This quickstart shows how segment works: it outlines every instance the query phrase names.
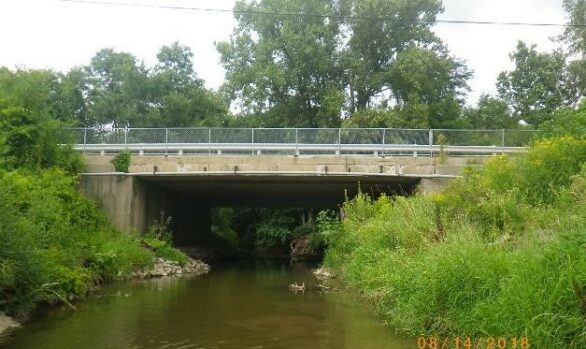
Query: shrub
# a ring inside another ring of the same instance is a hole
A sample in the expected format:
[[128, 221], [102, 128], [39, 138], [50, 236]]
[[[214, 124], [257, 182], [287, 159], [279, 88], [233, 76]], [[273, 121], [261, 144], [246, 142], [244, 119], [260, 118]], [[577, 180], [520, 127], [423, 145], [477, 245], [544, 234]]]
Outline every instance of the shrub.
[[120, 152], [111, 160], [111, 162], [114, 166], [116, 172], [119, 172], [128, 173], [131, 161], [131, 151], [129, 150], [125, 150]]

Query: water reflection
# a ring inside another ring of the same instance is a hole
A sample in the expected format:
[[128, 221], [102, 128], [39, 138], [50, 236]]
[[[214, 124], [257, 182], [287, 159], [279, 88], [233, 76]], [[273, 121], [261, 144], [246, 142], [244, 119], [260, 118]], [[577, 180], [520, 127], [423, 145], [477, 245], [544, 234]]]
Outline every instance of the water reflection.
[[[13, 333], [6, 347], [15, 349], [62, 348], [316, 348], [394, 348], [399, 349], [414, 348], [415, 341], [395, 337], [351, 295], [340, 293], [318, 293], [314, 286], [317, 282], [306, 265], [263, 261], [258, 261], [214, 269], [210, 275], [192, 278], [170, 278], [131, 282], [109, 286], [79, 305], [77, 313], [66, 309], [54, 310], [39, 319], [31, 321], [26, 327]], [[294, 294], [286, 287], [292, 282], [305, 283], [309, 289], [304, 293]]]

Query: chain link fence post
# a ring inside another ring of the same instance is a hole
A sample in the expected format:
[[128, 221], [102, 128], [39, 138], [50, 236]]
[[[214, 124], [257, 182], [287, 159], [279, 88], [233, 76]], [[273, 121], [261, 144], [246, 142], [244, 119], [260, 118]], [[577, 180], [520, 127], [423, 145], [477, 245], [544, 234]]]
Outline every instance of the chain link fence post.
[[341, 155], [341, 128], [338, 128], [338, 150], [336, 155]]
[[429, 129], [429, 136], [428, 143], [429, 141], [430, 155], [432, 159], [434, 157], [433, 148], [433, 137], [434, 139], [433, 129]]
[[382, 150], [381, 148], [382, 153], [382, 157], [384, 158], [386, 154], [385, 155], [386, 151], [385, 145], [386, 141], [386, 128], [383, 128], [382, 131]]
[[87, 128], [84, 128], [83, 143], [84, 141], [83, 148], [83, 153], [86, 154], [87, 142]]
[[298, 141], [298, 128], [295, 128], [295, 156], [299, 156]]
[[502, 129], [501, 142], [501, 147], [502, 145], [501, 151], [501, 155], [505, 154], [504, 153], [505, 143], [505, 129]]
[[251, 128], [251, 152], [253, 156], [255, 152], [255, 129], [253, 128]]
[[168, 154], [168, 150], [169, 136], [169, 129], [167, 128], [165, 128], [165, 153], [166, 157]]
[[211, 132], [212, 134], [212, 129], [210, 128], [208, 128], [208, 155], [211, 156], [211, 145], [212, 137]]
[[124, 130], [124, 141], [125, 149], [128, 149], [127, 143], [127, 139], [128, 131], [129, 130], [128, 127], [125, 127]]

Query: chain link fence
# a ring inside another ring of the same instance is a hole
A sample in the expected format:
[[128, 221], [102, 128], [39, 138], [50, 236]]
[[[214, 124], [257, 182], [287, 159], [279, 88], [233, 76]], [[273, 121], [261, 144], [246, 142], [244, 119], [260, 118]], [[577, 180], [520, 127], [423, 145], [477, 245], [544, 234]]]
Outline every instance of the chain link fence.
[[524, 130], [406, 129], [357, 129], [309, 128], [297, 129], [291, 128], [146, 128], [89, 128], [85, 129], [65, 129], [62, 135], [62, 143], [73, 143], [77, 149], [89, 152], [117, 152], [124, 149], [144, 153], [188, 153], [281, 154], [361, 154], [372, 153], [386, 155], [414, 155], [419, 156], [432, 155], [440, 151], [466, 153], [466, 148], [474, 149], [471, 153], [478, 152], [479, 147], [485, 147], [487, 152], [511, 152], [530, 144], [538, 135], [536, 131]]

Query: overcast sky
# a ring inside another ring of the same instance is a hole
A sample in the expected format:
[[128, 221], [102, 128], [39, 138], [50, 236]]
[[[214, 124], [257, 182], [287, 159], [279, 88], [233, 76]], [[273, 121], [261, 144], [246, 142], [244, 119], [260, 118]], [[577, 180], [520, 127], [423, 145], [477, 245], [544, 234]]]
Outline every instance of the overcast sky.
[[[0, 66], [27, 68], [49, 68], [66, 71], [73, 67], [86, 64], [99, 49], [107, 47], [130, 52], [149, 66], [156, 62], [156, 54], [161, 46], [177, 41], [192, 48], [195, 55], [194, 63], [198, 75], [206, 81], [207, 87], [216, 88], [223, 82], [224, 74], [213, 42], [228, 39], [235, 23], [232, 14], [99, 5], [61, 2], [57, 0], [0, 0]], [[498, 73], [511, 67], [508, 55], [515, 47], [518, 40], [536, 44], [542, 50], [552, 50], [555, 46], [549, 39], [561, 32], [562, 28], [438, 24], [435, 28], [436, 33], [441, 37], [455, 56], [465, 60], [469, 68], [475, 72], [470, 84], [472, 90], [468, 102], [473, 103], [481, 93], [494, 93], [495, 81]], [[530, 22], [544, 22], [563, 23], [566, 19], [560, 0], [444, 0], [445, 12], [438, 17], [443, 19]], [[111, 2], [176, 5], [180, 6], [231, 9], [236, 0], [103, 0]]]

